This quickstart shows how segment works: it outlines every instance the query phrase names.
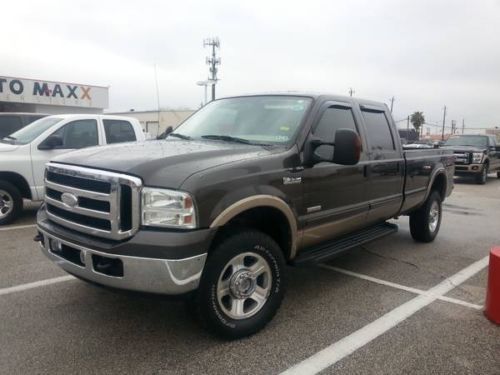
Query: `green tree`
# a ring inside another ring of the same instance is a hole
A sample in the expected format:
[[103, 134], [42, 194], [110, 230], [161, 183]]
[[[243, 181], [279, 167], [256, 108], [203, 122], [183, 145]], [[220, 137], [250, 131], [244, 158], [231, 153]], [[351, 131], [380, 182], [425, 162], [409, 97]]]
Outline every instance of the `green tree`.
[[417, 133], [420, 134], [420, 130], [422, 126], [425, 122], [425, 118], [423, 112], [422, 112], [416, 111], [418, 112], [415, 112], [411, 115], [410, 120]]

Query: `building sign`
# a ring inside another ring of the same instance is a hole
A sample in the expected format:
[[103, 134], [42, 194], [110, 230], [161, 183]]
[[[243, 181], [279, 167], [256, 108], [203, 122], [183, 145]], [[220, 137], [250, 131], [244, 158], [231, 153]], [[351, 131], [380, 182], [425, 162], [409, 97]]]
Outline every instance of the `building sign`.
[[93, 86], [78, 84], [26, 79], [0, 76], [0, 102], [7, 102], [39, 104], [80, 107], [97, 108], [103, 109], [108, 107], [108, 87]]

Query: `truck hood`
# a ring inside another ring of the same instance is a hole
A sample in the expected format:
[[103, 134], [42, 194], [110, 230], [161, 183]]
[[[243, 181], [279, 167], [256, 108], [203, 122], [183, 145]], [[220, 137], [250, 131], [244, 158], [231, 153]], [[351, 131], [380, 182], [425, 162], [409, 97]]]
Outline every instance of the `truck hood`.
[[462, 153], [469, 152], [482, 152], [486, 151], [486, 149], [478, 147], [472, 146], [441, 146], [442, 149], [454, 150], [452, 151]]
[[9, 152], [17, 150], [19, 147], [19, 145], [17, 145], [5, 143], [0, 142], [0, 152]]
[[158, 141], [148, 141], [140, 143], [126, 143], [100, 147], [87, 148], [57, 157], [52, 161], [56, 162], [100, 169], [134, 175], [141, 178], [145, 185], [172, 188], [179, 188], [184, 180], [193, 174], [219, 165], [266, 155], [272, 152], [266, 147], [231, 143], [219, 141], [187, 141], [175, 139], [167, 139]]

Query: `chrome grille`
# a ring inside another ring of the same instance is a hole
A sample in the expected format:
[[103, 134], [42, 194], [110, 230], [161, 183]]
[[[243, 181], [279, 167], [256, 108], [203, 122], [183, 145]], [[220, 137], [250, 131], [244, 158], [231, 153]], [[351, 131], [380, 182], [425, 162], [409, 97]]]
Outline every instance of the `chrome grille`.
[[138, 230], [140, 217], [139, 209], [140, 193], [142, 183], [139, 178], [122, 174], [94, 169], [55, 163], [49, 163], [46, 168], [45, 183], [45, 200], [48, 217], [53, 221], [63, 226], [88, 234], [116, 240], [120, 240], [131, 236]]
[[455, 163], [464, 165], [465, 164], [470, 164], [471, 162], [471, 156], [473, 156], [469, 153], [465, 152], [466, 153], [456, 153], [454, 154], [455, 158]]

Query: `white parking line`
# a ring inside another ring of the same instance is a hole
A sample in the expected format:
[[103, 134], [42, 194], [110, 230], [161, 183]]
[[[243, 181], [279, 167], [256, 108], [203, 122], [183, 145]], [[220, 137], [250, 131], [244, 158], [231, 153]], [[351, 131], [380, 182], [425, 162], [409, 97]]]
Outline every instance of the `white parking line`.
[[[417, 294], [421, 295], [428, 294], [429, 296], [430, 292], [428, 291], [422, 290], [406, 286], [388, 281], [372, 277], [367, 275], [361, 274], [347, 270], [332, 266], [322, 264], [318, 267], [331, 270], [347, 275], [368, 281], [398, 289]], [[482, 310], [484, 306], [471, 303], [457, 299], [444, 296], [436, 296], [436, 298], [442, 301], [453, 303], [471, 308], [478, 310]]]
[[31, 224], [27, 225], [22, 225], [6, 227], [0, 227], [0, 231], [7, 231], [20, 229], [31, 228], [36, 227], [36, 224]]
[[0, 289], [0, 296], [14, 293], [23, 291], [40, 287], [49, 285], [63, 282], [73, 280], [76, 278], [69, 275], [68, 276], [64, 276], [48, 279], [38, 281], [19, 285]]
[[392, 310], [376, 320], [315, 354], [285, 371], [281, 374], [292, 375], [315, 374], [336, 363], [372, 341], [389, 330], [405, 320], [423, 308], [427, 306], [462, 283], [482, 270], [488, 265], [488, 255], [482, 259], [476, 262], [455, 274], [429, 290], [428, 293], [420, 295]]

